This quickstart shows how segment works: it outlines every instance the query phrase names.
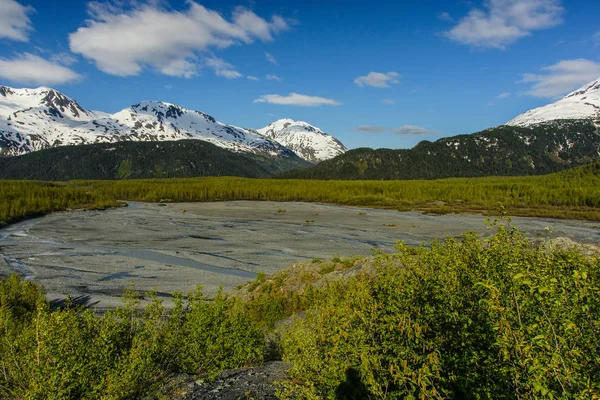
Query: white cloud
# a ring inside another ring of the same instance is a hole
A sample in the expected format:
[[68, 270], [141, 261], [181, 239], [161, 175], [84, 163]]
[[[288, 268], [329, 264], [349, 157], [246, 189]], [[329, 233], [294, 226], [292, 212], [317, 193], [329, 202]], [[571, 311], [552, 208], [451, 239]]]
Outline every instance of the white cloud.
[[332, 106], [337, 106], [342, 104], [336, 100], [315, 96], [311, 96], [294, 93], [290, 93], [288, 96], [284, 96], [275, 94], [271, 94], [262, 96], [258, 99], [254, 100], [254, 103], [265, 103], [281, 105], [303, 106], [308, 107], [313, 107], [325, 105]]
[[391, 105], [395, 104], [395, 99], [384, 99], [383, 98], [382, 103], [386, 104]]
[[271, 74], [267, 74], [269, 75], [266, 75], [266, 79], [269, 80], [278, 82], [282, 82], [283, 80], [284, 79], [276, 75]]
[[79, 80], [81, 76], [72, 70], [66, 67], [29, 53], [23, 53], [12, 59], [0, 58], [0, 77], [21, 84], [48, 85], [53, 85], [69, 83]]
[[472, 9], [454, 28], [444, 34], [452, 40], [469, 46], [504, 49], [519, 39], [530, 35], [534, 31], [550, 28], [563, 23], [562, 17], [564, 10], [560, 4], [560, 0], [486, 0], [483, 5], [484, 9]]
[[227, 79], [237, 79], [243, 76], [243, 75], [234, 69], [233, 65], [222, 59], [214, 56], [205, 59], [205, 65], [214, 70], [216, 76], [223, 77]]
[[438, 19], [448, 22], [453, 22], [454, 20], [451, 15], [447, 12], [442, 12], [438, 13]]
[[[106, 3], [92, 2], [87, 6], [90, 17], [85, 26], [70, 34], [69, 39], [71, 51], [93, 61], [98, 68], [107, 73], [119, 76], [139, 75], [144, 69], [152, 68], [166, 75], [188, 77], [195, 75], [199, 66], [197, 60], [198, 55], [212, 49], [226, 48], [238, 44], [249, 44], [256, 40], [271, 41], [277, 33], [290, 28], [289, 21], [279, 16], [273, 16], [269, 22], [247, 9], [239, 7], [234, 10], [229, 21], [218, 13], [190, 0], [186, 11], [178, 11], [161, 8], [159, 2], [140, 3], [132, 2], [137, 5], [130, 9], [125, 9]], [[236, 71], [220, 68], [218, 75], [233, 77]]]
[[237, 71], [233, 70], [219, 70], [215, 72], [217, 76], [226, 78], [227, 79], [237, 79], [243, 77], [243, 75]]
[[265, 51], [265, 56], [268, 61], [273, 64], [277, 66], [279, 66], [277, 59], [271, 54], [266, 52]]
[[30, 19], [28, 15], [36, 10], [30, 6], [24, 6], [13, 0], [0, 0], [0, 38], [8, 39], [18, 41], [27, 42], [29, 39], [29, 34], [33, 29]]
[[355, 129], [355, 132], [364, 133], [383, 133], [387, 130], [382, 126], [376, 125], [362, 125]]
[[511, 93], [509, 92], [503, 92], [496, 96], [497, 99], [505, 99], [511, 96]]
[[392, 132], [399, 135], [408, 136], [429, 135], [436, 134], [438, 131], [426, 129], [422, 127], [411, 125], [404, 125], [404, 126], [392, 130]]
[[395, 72], [382, 73], [376, 72], [370, 72], [368, 75], [359, 77], [354, 80], [355, 84], [360, 87], [369, 86], [379, 88], [389, 88], [391, 83], [399, 83], [399, 79], [400, 75]]
[[524, 93], [531, 96], [545, 98], [555, 98], [566, 94], [600, 77], [600, 62], [597, 62], [585, 59], [576, 59], [572, 60], [563, 60], [553, 65], [542, 68], [542, 73], [537, 74], [531, 73], [524, 74], [519, 83], [528, 83], [533, 85]]
[[168, 90], [170, 90], [174, 87], [170, 84], [166, 84], [168, 85], [164, 85], [164, 88]]
[[249, 80], [255, 81], [259, 81], [261, 80], [257, 77], [253, 76], [247, 76], [246, 78]]
[[173, 60], [164, 64], [161, 69], [162, 73], [169, 76], [191, 78], [197, 74], [198, 66], [196, 63], [189, 61], [185, 59], [173, 59]]

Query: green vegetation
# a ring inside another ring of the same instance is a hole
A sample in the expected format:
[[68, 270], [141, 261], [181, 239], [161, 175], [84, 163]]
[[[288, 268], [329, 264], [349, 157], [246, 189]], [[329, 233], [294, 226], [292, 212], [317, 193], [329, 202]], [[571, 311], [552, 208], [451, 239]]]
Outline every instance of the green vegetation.
[[0, 225], [26, 217], [72, 208], [103, 208], [116, 205], [118, 200], [153, 202], [193, 202], [239, 200], [300, 201], [387, 208], [402, 210], [416, 210], [433, 213], [466, 212], [478, 212], [496, 216], [500, 207], [514, 216], [530, 216], [600, 220], [600, 162], [546, 176], [524, 177], [458, 178], [430, 181], [330, 181], [250, 179], [226, 177], [113, 181], [72, 181], [64, 183], [25, 181], [0, 181]]
[[176, 178], [211, 176], [234, 176], [262, 178], [293, 168], [302, 168], [311, 165], [292, 153], [284, 154], [277, 158], [229, 151], [204, 141], [196, 140], [182, 140], [180, 141], [146, 142], [125, 142], [59, 147], [34, 152], [17, 157], [0, 157], [0, 179], [28, 179], [58, 181], [82, 179], [109, 179]]
[[367, 148], [354, 149], [333, 159], [324, 161], [313, 167], [284, 172], [280, 178], [353, 180], [434, 179], [455, 177], [509, 176], [543, 175], [586, 164], [598, 159], [597, 149], [600, 144], [600, 136], [592, 121], [566, 121], [555, 121], [526, 128], [509, 126], [500, 126], [477, 133], [440, 139], [434, 142], [422, 141], [410, 150], [373, 149]]
[[60, 211], [77, 208], [88, 208], [101, 209], [120, 205], [114, 199], [100, 193], [92, 192], [87, 188], [74, 185], [58, 184], [47, 182], [25, 181], [0, 181], [0, 226], [24, 218], [44, 215], [56, 211]]
[[501, 226], [498, 233], [489, 240], [482, 241], [470, 234], [461, 244], [449, 238], [445, 243], [434, 243], [431, 248], [409, 248], [398, 242], [396, 254], [379, 254], [373, 259], [372, 265], [349, 279], [326, 282], [304, 318], [298, 318], [283, 335], [283, 359], [293, 364], [289, 381], [285, 382], [282, 397], [310, 399], [356, 398], [425, 399], [591, 399], [600, 397], [600, 286], [600, 263], [598, 258], [586, 259], [576, 251], [563, 251], [532, 246], [514, 228]]
[[243, 315], [243, 305], [239, 299], [218, 295], [212, 302], [206, 302], [200, 289], [189, 294], [186, 303], [180, 294], [175, 296], [175, 307], [168, 311], [153, 294], [147, 294], [151, 303], [139, 312], [139, 294], [132, 290], [124, 295], [125, 305], [99, 316], [88, 310], [68, 306], [58, 310], [52, 310], [44, 298], [42, 289], [29, 282], [23, 282], [16, 276], [11, 276], [0, 283], [0, 394], [0, 398], [13, 399], [93, 399], [97, 398], [124, 399], [159, 393], [167, 373], [182, 371], [201, 374], [210, 378], [226, 368], [235, 368], [260, 362], [263, 357], [264, 339], [263, 332]]
[[499, 222], [494, 235], [484, 241], [469, 233], [461, 243], [453, 239], [427, 247], [409, 248], [399, 242], [393, 254], [376, 253], [373, 257], [306, 261], [270, 276], [260, 273], [256, 280], [228, 295], [219, 295], [207, 302], [199, 288], [185, 299], [179, 293], [174, 296], [175, 307], [168, 311], [151, 293], [146, 295], [150, 302], [143, 310], [139, 310], [139, 293], [129, 289], [124, 306], [101, 315], [68, 305], [51, 311], [40, 287], [13, 276], [0, 282], [0, 398], [58, 399], [159, 397], [167, 377], [174, 372], [194, 373], [209, 379], [222, 370], [260, 363], [267, 357], [282, 358], [293, 365], [278, 395], [282, 398], [313, 399], [355, 398], [426, 399], [592, 399], [600, 397], [600, 258], [583, 256], [577, 249], [560, 250], [548, 244], [532, 245], [514, 228]]

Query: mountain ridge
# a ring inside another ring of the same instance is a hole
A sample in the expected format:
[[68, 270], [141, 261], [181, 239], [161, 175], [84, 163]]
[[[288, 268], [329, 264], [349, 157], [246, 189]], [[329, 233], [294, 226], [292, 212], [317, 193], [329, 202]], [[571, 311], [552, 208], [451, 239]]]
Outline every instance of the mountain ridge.
[[538, 175], [561, 171], [565, 169], [590, 163], [600, 158], [600, 136], [594, 122], [586, 120], [557, 120], [526, 127], [505, 125], [470, 134], [459, 135], [440, 139], [434, 142], [422, 141], [411, 149], [374, 149], [364, 148], [354, 149], [310, 168], [283, 172], [277, 178], [324, 179], [357, 180], [432, 179], [462, 177]]
[[330, 159], [347, 151], [347, 148], [338, 140], [332, 136], [325, 133], [320, 129], [309, 124], [303, 121], [295, 121], [291, 119], [285, 118], [274, 122], [263, 128], [255, 131], [260, 135], [274, 140], [291, 149], [304, 159], [314, 163]]
[[530, 126], [551, 121], [564, 120], [577, 120], [588, 119], [593, 121], [600, 130], [600, 78], [595, 80], [568, 94], [559, 100], [545, 106], [536, 108], [519, 115], [506, 123], [506, 125], [513, 126]]
[[[187, 139], [202, 140], [231, 151], [276, 157], [292, 157], [293, 150], [275, 140], [259, 134], [257, 130], [242, 128], [220, 122], [211, 116], [200, 111], [187, 109], [172, 103], [157, 101], [143, 101], [112, 114], [84, 109], [75, 100], [52, 88], [42, 87], [31, 89], [16, 89], [0, 85], [0, 155], [11, 156], [58, 146], [100, 143], [114, 143], [124, 141], [163, 141]], [[331, 157], [339, 152], [332, 153], [321, 147], [331, 145], [340, 146], [345, 152], [345, 147], [334, 138], [311, 125], [307, 124], [306, 135], [313, 135], [314, 131], [333, 139], [316, 144], [322, 148], [312, 147], [311, 137], [296, 137], [294, 141], [285, 141], [290, 146], [302, 150], [302, 154], [323, 154], [323, 156], [304, 158], [311, 162], [320, 162], [331, 153]]]

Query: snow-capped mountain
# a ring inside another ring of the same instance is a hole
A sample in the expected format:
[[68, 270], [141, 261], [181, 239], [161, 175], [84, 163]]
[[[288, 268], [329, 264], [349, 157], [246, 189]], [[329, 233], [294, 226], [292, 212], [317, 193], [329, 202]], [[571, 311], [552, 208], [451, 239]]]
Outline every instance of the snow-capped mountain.
[[330, 159], [347, 151], [346, 147], [334, 137], [325, 133], [320, 129], [302, 121], [296, 121], [289, 119], [280, 119], [257, 131], [260, 135], [273, 140], [292, 150], [302, 158], [310, 162], [317, 163], [325, 160]]
[[506, 125], [517, 126], [529, 126], [556, 120], [579, 120], [586, 119], [595, 121], [596, 125], [600, 127], [600, 78], [569, 94], [555, 103], [528, 111], [509, 121]]
[[74, 100], [55, 90], [45, 87], [34, 89], [15, 89], [0, 85], [0, 155], [17, 155], [56, 146], [129, 141], [162, 141], [186, 139], [196, 139], [206, 141], [232, 151], [259, 154], [275, 157], [293, 155], [293, 151], [277, 141], [259, 134], [255, 131], [225, 124], [202, 112], [190, 110], [169, 103], [153, 101], [145, 101], [127, 108], [114, 114], [85, 110]]

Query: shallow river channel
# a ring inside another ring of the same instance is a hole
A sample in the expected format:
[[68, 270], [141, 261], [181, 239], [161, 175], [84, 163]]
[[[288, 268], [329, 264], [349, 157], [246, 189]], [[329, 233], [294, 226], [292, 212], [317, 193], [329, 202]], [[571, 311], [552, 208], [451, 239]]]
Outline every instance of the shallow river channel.
[[[0, 231], [0, 275], [15, 272], [44, 285], [51, 300], [64, 298], [68, 294], [84, 303], [101, 308], [117, 305], [122, 291], [132, 283], [140, 290], [156, 289], [161, 296], [177, 291], [186, 292], [199, 284], [212, 296], [220, 286], [228, 290], [245, 283], [261, 271], [271, 273], [299, 261], [336, 256], [369, 255], [372, 249], [392, 251], [395, 241], [402, 240], [411, 246], [447, 237], [460, 237], [465, 231], [475, 231], [484, 236], [492, 234], [485, 224], [486, 217], [479, 215], [425, 215], [420, 213], [357, 208], [308, 203], [238, 202], [157, 204], [128, 203], [128, 207], [103, 211], [80, 211], [59, 213], [14, 224]], [[512, 222], [534, 240], [548, 238], [547, 226], [554, 237], [566, 237], [581, 244], [600, 245], [600, 222], [530, 218], [514, 218]]]

